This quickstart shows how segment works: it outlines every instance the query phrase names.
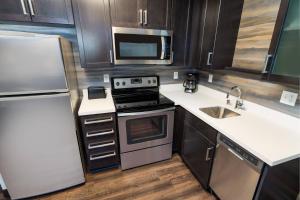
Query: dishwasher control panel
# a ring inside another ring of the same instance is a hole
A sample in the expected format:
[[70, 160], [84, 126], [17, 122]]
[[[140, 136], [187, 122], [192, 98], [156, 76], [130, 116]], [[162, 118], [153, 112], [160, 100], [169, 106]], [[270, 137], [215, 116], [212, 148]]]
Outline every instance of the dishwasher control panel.
[[220, 135], [219, 139], [231, 149], [235, 151], [238, 154], [244, 159], [251, 163], [252, 164], [256, 166], [258, 166], [258, 163], [259, 165], [261, 161], [258, 159], [253, 155], [229, 139], [223, 135]]

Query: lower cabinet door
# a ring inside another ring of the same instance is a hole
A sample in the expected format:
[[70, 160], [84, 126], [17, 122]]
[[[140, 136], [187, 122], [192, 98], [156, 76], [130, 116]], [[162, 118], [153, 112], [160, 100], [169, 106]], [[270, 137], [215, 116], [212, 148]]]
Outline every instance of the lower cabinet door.
[[205, 189], [208, 189], [210, 173], [211, 173], [211, 169], [213, 157], [215, 149], [215, 146], [202, 136], [201, 132], [185, 122], [183, 135], [182, 156], [184, 161], [194, 175]]

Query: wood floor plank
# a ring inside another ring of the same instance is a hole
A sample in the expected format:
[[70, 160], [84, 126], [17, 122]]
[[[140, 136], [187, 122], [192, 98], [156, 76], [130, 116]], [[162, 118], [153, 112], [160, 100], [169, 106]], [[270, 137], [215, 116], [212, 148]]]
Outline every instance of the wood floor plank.
[[215, 200], [214, 196], [206, 192], [192, 174], [182, 161], [179, 155], [175, 154], [170, 160], [160, 162], [124, 171], [117, 169], [113, 169], [95, 174], [86, 174], [86, 184], [60, 192], [44, 196], [39, 198], [34, 198], [37, 200], [182, 200], [180, 199], [189, 200]]

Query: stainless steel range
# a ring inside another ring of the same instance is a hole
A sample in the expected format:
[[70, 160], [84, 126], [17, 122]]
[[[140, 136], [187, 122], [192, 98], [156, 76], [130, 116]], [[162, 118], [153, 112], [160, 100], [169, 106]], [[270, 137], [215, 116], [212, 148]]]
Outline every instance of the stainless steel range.
[[159, 76], [144, 76], [142, 77], [124, 77], [112, 78], [112, 92], [116, 107], [117, 110], [121, 158], [121, 167], [123, 170], [151, 163], [171, 158], [172, 152], [173, 129], [174, 121], [174, 112], [175, 108], [173, 102], [159, 93]]

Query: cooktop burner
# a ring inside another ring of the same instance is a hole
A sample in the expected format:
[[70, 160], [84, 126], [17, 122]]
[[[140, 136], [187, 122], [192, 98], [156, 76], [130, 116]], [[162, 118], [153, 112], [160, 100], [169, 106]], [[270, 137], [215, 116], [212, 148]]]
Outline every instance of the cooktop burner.
[[[159, 82], [157, 76], [153, 76], [149, 77], [137, 77], [115, 78], [112, 79], [112, 93], [117, 111], [118, 112], [138, 112], [145, 111], [154, 110], [172, 107], [174, 106], [174, 102], [159, 93]], [[120, 88], [120, 83], [122, 85]], [[121, 83], [126, 83], [124, 85]]]

